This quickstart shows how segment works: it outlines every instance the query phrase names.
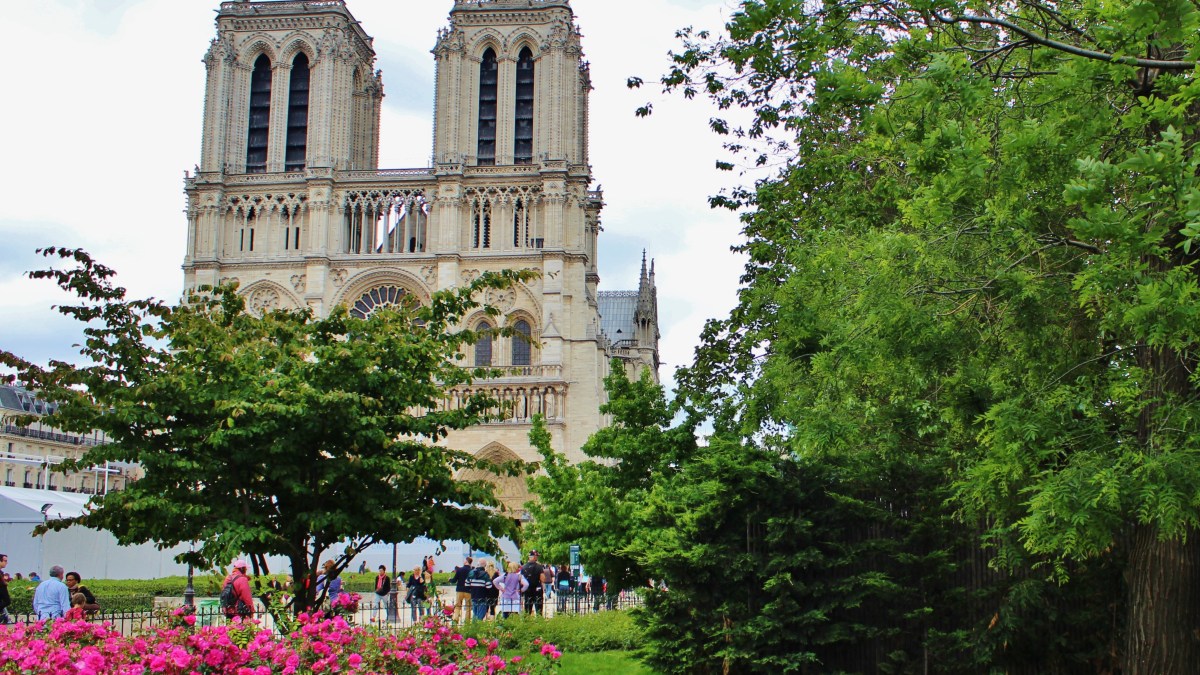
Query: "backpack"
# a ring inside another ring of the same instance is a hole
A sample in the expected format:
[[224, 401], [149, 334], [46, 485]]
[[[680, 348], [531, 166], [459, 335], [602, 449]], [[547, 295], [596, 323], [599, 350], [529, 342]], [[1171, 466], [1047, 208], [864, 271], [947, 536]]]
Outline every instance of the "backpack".
[[219, 606], [225, 615], [231, 617], [235, 615], [249, 615], [253, 610], [243, 601], [238, 597], [234, 589], [234, 581], [230, 580], [224, 587], [219, 597]]
[[221, 609], [228, 613], [236, 606], [238, 600], [235, 592], [233, 588], [233, 582], [231, 579], [224, 587], [219, 597], [219, 605]]

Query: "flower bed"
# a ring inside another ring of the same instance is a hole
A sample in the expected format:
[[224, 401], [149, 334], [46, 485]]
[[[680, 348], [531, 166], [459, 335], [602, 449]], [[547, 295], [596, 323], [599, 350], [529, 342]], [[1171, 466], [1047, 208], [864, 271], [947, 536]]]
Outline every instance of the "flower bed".
[[561, 653], [554, 645], [535, 643], [529, 656], [501, 656], [497, 642], [463, 638], [443, 622], [432, 620], [408, 636], [382, 636], [347, 623], [341, 616], [327, 617], [320, 613], [300, 616], [293, 632], [280, 637], [254, 623], [237, 621], [227, 626], [193, 628], [194, 617], [177, 611], [172, 627], [163, 627], [136, 637], [123, 637], [105, 625], [78, 621], [40, 622], [32, 625], [0, 626], [0, 672], [19, 672], [31, 675], [198, 675], [202, 673], [229, 673], [239, 675], [291, 675], [295, 673], [344, 673], [414, 675], [542, 674], [556, 671]]

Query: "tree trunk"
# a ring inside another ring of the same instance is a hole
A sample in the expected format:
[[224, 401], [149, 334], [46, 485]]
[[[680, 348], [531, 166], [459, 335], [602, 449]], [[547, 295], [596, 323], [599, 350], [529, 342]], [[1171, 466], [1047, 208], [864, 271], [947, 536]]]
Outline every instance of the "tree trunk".
[[1200, 672], [1200, 643], [1196, 632], [1200, 625], [1200, 542], [1200, 531], [1190, 530], [1186, 543], [1180, 538], [1160, 540], [1155, 525], [1137, 525], [1133, 532], [1128, 568], [1126, 572], [1128, 593], [1124, 675], [1192, 675]]

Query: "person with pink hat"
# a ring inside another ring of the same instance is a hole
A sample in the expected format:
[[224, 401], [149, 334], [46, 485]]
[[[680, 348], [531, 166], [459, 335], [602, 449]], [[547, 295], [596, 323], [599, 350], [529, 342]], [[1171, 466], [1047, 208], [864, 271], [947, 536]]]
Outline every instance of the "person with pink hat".
[[[238, 558], [232, 565], [231, 573], [225, 579], [221, 605], [227, 618], [232, 619], [236, 617], [247, 619], [253, 614], [254, 602], [250, 587], [247, 561]], [[227, 602], [226, 596], [230, 596]], [[229, 589], [231, 593], [224, 590]]]

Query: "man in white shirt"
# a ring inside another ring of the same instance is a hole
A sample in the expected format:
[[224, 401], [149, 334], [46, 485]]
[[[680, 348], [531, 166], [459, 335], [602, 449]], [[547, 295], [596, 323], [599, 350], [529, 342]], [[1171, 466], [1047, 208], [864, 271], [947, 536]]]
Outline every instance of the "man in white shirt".
[[50, 619], [63, 617], [70, 608], [70, 593], [63, 581], [64, 570], [61, 566], [55, 565], [50, 568], [48, 579], [42, 582], [36, 587], [33, 599], [33, 608], [38, 620]]

